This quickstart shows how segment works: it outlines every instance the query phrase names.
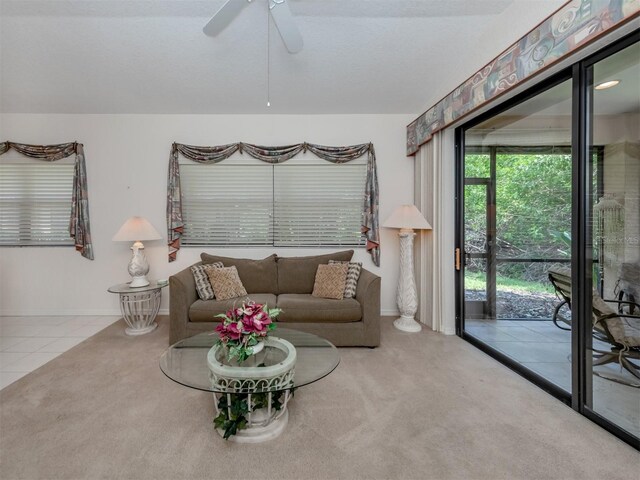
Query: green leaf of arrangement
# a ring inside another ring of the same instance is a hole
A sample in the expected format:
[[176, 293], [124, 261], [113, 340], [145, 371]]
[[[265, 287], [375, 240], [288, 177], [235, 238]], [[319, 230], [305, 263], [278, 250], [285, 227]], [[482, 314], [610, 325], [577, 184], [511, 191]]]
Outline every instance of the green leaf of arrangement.
[[[246, 428], [248, 423], [247, 416], [249, 412], [268, 407], [269, 397], [269, 393], [257, 393], [252, 395], [252, 405], [249, 407], [247, 394], [239, 394], [221, 395], [218, 401], [218, 407], [219, 413], [213, 420], [215, 427], [224, 431], [223, 438], [227, 439], [241, 430]], [[283, 405], [283, 397], [287, 391], [272, 392], [271, 404], [273, 411], [278, 411], [282, 409]], [[293, 392], [293, 388], [288, 391]], [[229, 404], [228, 397], [231, 399]]]

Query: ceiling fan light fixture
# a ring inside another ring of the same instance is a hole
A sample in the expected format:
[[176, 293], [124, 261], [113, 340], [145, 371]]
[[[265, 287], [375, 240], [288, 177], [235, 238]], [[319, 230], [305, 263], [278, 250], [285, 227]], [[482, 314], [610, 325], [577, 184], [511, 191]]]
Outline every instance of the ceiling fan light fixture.
[[603, 90], [611, 88], [617, 86], [620, 82], [620, 80], [610, 80], [608, 81], [602, 82], [596, 85], [595, 88], [597, 90]]

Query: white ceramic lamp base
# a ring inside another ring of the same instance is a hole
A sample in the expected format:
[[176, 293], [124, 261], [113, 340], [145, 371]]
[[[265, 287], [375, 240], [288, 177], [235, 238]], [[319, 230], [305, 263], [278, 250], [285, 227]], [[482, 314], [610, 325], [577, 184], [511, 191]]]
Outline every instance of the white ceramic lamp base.
[[145, 275], [141, 276], [137, 276], [133, 277], [133, 278], [129, 285], [134, 288], [148, 286], [150, 283]]
[[146, 276], [149, 271], [149, 265], [144, 253], [144, 247], [141, 242], [138, 241], [131, 247], [133, 254], [128, 266], [128, 271], [132, 278], [130, 285], [132, 288], [148, 286], [150, 282], [148, 280]]

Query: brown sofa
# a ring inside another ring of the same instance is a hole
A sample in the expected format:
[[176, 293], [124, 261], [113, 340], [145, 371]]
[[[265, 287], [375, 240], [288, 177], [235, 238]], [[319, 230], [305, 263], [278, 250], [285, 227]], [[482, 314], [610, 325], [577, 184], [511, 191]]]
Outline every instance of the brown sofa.
[[358, 282], [355, 299], [336, 300], [312, 297], [316, 271], [319, 264], [326, 264], [330, 260], [349, 261], [353, 254], [353, 250], [324, 255], [304, 257], [279, 257], [275, 254], [261, 260], [241, 259], [202, 254], [200, 263], [222, 262], [225, 267], [236, 266], [240, 278], [248, 293], [247, 297], [223, 301], [211, 300], [199, 300], [191, 270], [187, 268], [170, 277], [170, 344], [204, 331], [211, 331], [216, 325], [215, 315], [224, 313], [235, 305], [248, 300], [279, 307], [283, 310], [277, 320], [282, 326], [315, 334], [327, 339], [337, 346], [361, 346], [374, 347], [379, 345], [380, 333], [380, 278], [363, 268]]

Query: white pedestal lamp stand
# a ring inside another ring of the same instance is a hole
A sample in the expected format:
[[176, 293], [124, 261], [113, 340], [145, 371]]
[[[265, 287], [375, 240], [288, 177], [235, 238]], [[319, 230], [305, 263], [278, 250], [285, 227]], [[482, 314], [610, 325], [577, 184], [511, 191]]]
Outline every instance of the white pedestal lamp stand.
[[416, 235], [413, 229], [431, 229], [431, 226], [414, 205], [402, 205], [396, 209], [390, 217], [382, 225], [387, 228], [396, 228], [400, 229], [398, 234], [400, 239], [400, 273], [397, 294], [397, 303], [401, 316], [393, 322], [397, 329], [407, 332], [419, 332], [423, 328], [414, 318], [418, 308], [418, 300], [415, 282], [413, 254], [414, 239]]

